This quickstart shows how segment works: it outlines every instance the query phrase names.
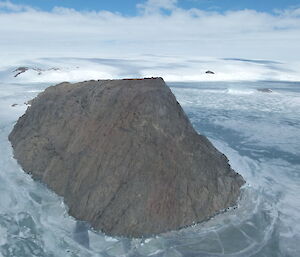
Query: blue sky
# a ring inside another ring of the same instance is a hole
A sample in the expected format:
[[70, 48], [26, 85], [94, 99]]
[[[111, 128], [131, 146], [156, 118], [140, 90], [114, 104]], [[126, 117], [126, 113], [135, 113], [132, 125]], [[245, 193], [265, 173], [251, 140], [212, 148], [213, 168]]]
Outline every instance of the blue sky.
[[[95, 10], [96, 11], [106, 10], [114, 12], [119, 12], [125, 15], [137, 15], [137, 4], [145, 2], [146, 1], [132, 0], [58, 0], [11, 0], [12, 3], [32, 6], [44, 10], [49, 11], [56, 6], [71, 8], [80, 11], [84, 10], [89, 11]], [[185, 9], [196, 8], [204, 10], [212, 10], [220, 12], [231, 10], [236, 10], [251, 9], [262, 12], [268, 12], [270, 13], [277, 9], [287, 9], [293, 7], [300, 7], [300, 0], [178, 0], [177, 6]]]

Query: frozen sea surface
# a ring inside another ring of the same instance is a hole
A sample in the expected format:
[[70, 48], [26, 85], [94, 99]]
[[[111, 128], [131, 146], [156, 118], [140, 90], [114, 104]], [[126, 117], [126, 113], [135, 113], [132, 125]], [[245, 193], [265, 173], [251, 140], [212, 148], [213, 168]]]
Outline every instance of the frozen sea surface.
[[[30, 176], [24, 173], [12, 156], [12, 150], [7, 137], [18, 117], [23, 114], [27, 107], [24, 103], [34, 97], [49, 84], [4, 84], [0, 84], [0, 257], [9, 256], [67, 256], [99, 256], [108, 257], [112, 256], [195, 257], [223, 256], [232, 257], [280, 257], [300, 257], [300, 99], [300, 83], [270, 82], [248, 82], [238, 83], [230, 82], [184, 83], [168, 83], [197, 130], [208, 137], [218, 149], [227, 155], [233, 168], [244, 176], [247, 182], [243, 189], [237, 208], [233, 208], [226, 212], [218, 215], [206, 222], [175, 232], [171, 232], [149, 239], [138, 239], [112, 238], [91, 230], [76, 234], [76, 221], [68, 215], [63, 200], [41, 184], [32, 180]], [[269, 88], [274, 92], [270, 93], [259, 92], [258, 88]]]

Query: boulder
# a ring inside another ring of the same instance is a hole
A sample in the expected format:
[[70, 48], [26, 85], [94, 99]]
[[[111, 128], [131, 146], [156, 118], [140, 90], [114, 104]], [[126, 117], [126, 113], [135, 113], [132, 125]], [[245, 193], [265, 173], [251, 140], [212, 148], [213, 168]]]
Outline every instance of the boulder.
[[240, 188], [244, 183], [243, 178], [230, 168], [227, 158], [214, 147], [206, 137], [197, 133], [169, 88], [161, 78], [88, 81], [74, 84], [62, 83], [48, 88], [31, 101], [31, 105], [15, 125], [9, 137], [14, 150], [14, 156], [25, 171], [63, 197], [71, 215], [80, 220], [89, 222], [94, 228], [112, 236], [145, 237], [164, 232], [181, 228], [202, 221], [235, 204], [240, 194]]

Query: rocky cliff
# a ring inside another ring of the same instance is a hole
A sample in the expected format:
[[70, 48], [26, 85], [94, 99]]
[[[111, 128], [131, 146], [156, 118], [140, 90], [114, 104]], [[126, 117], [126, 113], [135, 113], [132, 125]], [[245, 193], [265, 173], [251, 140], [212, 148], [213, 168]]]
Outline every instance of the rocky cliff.
[[240, 192], [240, 187], [244, 182], [241, 176], [231, 169], [225, 156], [217, 150], [204, 136], [197, 134], [175, 97], [161, 78], [138, 80], [116, 80], [88, 81], [74, 84], [64, 83], [48, 88], [34, 99], [24, 115], [19, 119], [9, 137], [13, 147], [15, 157], [26, 172], [46, 184], [58, 194], [63, 196], [69, 208], [69, 213], [80, 220], [88, 221], [93, 227], [111, 235], [118, 235], [134, 237], [146, 236], [180, 228], [206, 219], [221, 210], [235, 204]]

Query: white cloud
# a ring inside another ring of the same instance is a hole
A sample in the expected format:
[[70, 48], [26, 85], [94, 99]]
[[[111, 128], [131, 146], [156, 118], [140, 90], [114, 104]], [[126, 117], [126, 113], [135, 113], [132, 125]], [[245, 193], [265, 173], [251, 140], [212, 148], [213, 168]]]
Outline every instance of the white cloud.
[[138, 4], [137, 6], [142, 12], [142, 13], [147, 15], [151, 14], [155, 14], [161, 10], [166, 10], [171, 11], [176, 9], [177, 0], [149, 0], [144, 3]]
[[19, 12], [22, 11], [31, 11], [34, 9], [29, 6], [25, 5], [21, 5], [13, 4], [12, 2], [8, 1], [1, 1], [0, 4], [0, 10], [3, 9], [9, 11]]
[[[259, 12], [252, 10], [232, 11], [224, 13], [203, 11], [198, 9], [185, 10], [178, 7], [175, 0], [150, 0], [138, 6], [142, 11], [139, 15], [132, 17], [106, 11], [94, 12], [79, 12], [75, 10], [58, 7], [49, 12], [47, 12], [13, 4], [9, 2], [0, 2], [0, 8], [10, 9], [10, 12], [0, 12], [0, 57], [8, 62], [13, 59], [59, 56], [86, 57], [131, 57], [147, 54], [192, 57], [208, 56], [215, 57], [236, 57], [254, 59], [266, 59], [294, 61], [300, 60], [300, 19], [299, 15], [300, 9], [283, 10], [279, 13], [274, 14]], [[167, 15], [160, 10], [168, 10]]]

